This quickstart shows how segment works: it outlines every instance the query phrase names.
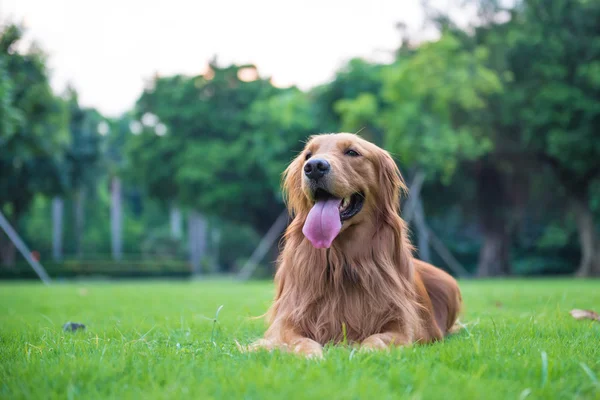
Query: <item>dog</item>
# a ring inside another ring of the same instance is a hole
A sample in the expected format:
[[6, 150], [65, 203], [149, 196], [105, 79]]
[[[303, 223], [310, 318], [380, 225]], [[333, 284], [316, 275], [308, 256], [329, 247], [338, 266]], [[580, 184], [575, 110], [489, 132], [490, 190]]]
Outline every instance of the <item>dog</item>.
[[457, 283], [449, 274], [414, 257], [406, 226], [400, 215], [400, 194], [407, 190], [396, 164], [388, 152], [354, 134], [338, 133], [312, 136], [301, 153], [293, 160], [283, 174], [283, 189], [288, 209], [292, 219], [286, 231], [275, 278], [276, 292], [274, 301], [268, 313], [269, 326], [263, 337], [249, 346], [247, 350], [280, 349], [311, 357], [322, 357], [324, 344], [348, 343], [360, 346], [361, 350], [377, 350], [417, 343], [429, 343], [440, 340], [453, 331], [462, 303], [461, 293]]

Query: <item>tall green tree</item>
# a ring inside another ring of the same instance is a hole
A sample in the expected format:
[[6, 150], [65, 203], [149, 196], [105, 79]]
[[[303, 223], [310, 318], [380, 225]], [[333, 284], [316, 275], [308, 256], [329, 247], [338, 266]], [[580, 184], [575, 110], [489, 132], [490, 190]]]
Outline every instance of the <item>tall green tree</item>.
[[382, 124], [386, 128], [388, 145], [406, 163], [414, 163], [442, 179], [447, 179], [455, 172], [460, 162], [480, 158], [493, 148], [490, 129], [486, 124], [481, 124], [486, 105], [486, 99], [489, 94], [501, 90], [501, 84], [496, 74], [485, 65], [488, 55], [486, 48], [466, 49], [458, 38], [449, 33], [442, 36], [440, 40], [422, 45], [413, 56], [400, 60], [386, 71], [383, 95], [389, 106], [382, 118]]
[[[579, 230], [581, 252], [580, 275], [598, 275], [598, 231], [591, 205], [593, 198], [591, 189], [599, 177], [597, 135], [595, 127], [598, 117], [598, 53], [599, 28], [597, 23], [599, 6], [597, 2], [563, 0], [550, 3], [542, 0], [523, 0], [509, 10], [496, 0], [475, 0], [467, 3], [475, 6], [479, 12], [473, 26], [474, 35], [468, 35], [453, 24], [450, 18], [438, 18], [439, 25], [451, 28], [469, 46], [477, 45], [487, 48], [490, 54], [486, 65], [502, 79], [506, 90], [489, 96], [486, 109], [488, 117], [487, 124], [494, 132], [494, 152], [485, 169], [480, 170], [487, 178], [480, 187], [481, 192], [488, 191], [486, 204], [495, 204], [494, 208], [507, 211], [491, 219], [506, 220], [524, 217], [524, 202], [537, 202], [537, 208], [546, 203], [548, 187], [552, 187], [556, 203], [563, 203], [562, 212], [571, 210]], [[544, 164], [554, 172], [555, 180], [548, 180], [544, 171]], [[548, 209], [543, 222], [550, 228], [554, 226], [549, 219], [552, 209]], [[516, 200], [518, 207], [509, 209], [507, 199]], [[499, 184], [489, 184], [495, 179]], [[503, 214], [511, 217], [497, 217]]]
[[358, 132], [367, 139], [379, 145], [384, 143], [384, 133], [374, 117], [383, 104], [383, 100], [380, 94], [382, 87], [382, 73], [384, 69], [383, 65], [371, 63], [359, 58], [351, 60], [337, 72], [332, 82], [316, 88], [311, 91], [316, 106], [315, 115], [318, 132], [337, 132], [341, 131]]
[[[135, 179], [144, 185], [149, 194], [167, 203], [172, 201], [205, 214], [219, 216], [240, 223], [251, 224], [258, 232], [266, 232], [282, 208], [282, 204], [273, 171], [281, 166], [281, 159], [289, 160], [293, 154], [288, 150], [299, 146], [298, 135], [290, 139], [295, 127], [306, 123], [299, 120], [308, 118], [302, 115], [294, 119], [293, 112], [308, 107], [292, 91], [274, 88], [268, 80], [260, 77], [253, 65], [220, 67], [212, 63], [208, 74], [192, 77], [180, 76], [157, 78], [138, 100], [135, 116], [143, 123], [144, 116], [152, 115], [169, 129], [164, 135], [157, 135], [154, 130], [143, 127], [141, 133], [131, 140], [128, 151], [130, 162], [136, 166]], [[276, 95], [280, 95], [277, 101], [270, 100]], [[283, 143], [295, 143], [290, 147]]]
[[62, 260], [63, 248], [62, 243], [63, 239], [65, 220], [74, 220], [73, 229], [69, 230], [72, 234], [68, 241], [74, 244], [75, 253], [80, 259], [83, 255], [83, 245], [85, 234], [84, 226], [85, 222], [85, 205], [86, 195], [94, 190], [100, 176], [101, 146], [101, 137], [98, 133], [97, 128], [98, 124], [103, 121], [102, 117], [95, 109], [87, 109], [80, 106], [76, 89], [68, 87], [63, 97], [65, 102], [68, 115], [68, 141], [64, 153], [64, 160], [60, 167], [64, 172], [69, 188], [67, 199], [72, 199], [73, 209], [73, 218], [65, 218], [65, 198], [61, 196], [54, 196], [52, 204], [53, 238], [53, 258], [57, 261]]
[[[50, 195], [65, 192], [68, 183], [61, 165], [63, 152], [68, 138], [66, 127], [67, 123], [67, 116], [63, 101], [53, 94], [49, 84], [45, 56], [41, 50], [34, 45], [25, 52], [19, 52], [18, 46], [22, 38], [23, 31], [17, 25], [7, 25], [0, 33], [0, 111], [4, 117], [0, 121], [0, 207], [12, 224], [17, 225], [37, 193]], [[3, 265], [13, 265], [15, 260], [15, 250], [13, 244], [4, 235], [0, 233], [0, 257]]]
[[[467, 47], [461, 38], [446, 30], [438, 41], [421, 45], [413, 54], [399, 60], [386, 72], [383, 95], [390, 106], [383, 115], [382, 125], [386, 128], [388, 147], [397, 153], [402, 163], [413, 164], [427, 172], [430, 178], [448, 183], [459, 168], [468, 173], [478, 182], [477, 189], [479, 220], [483, 238], [477, 271], [481, 275], [506, 274], [510, 272], [509, 249], [509, 238], [506, 231], [503, 198], [499, 195], [503, 190], [500, 175], [490, 156], [494, 148], [494, 131], [488, 120], [489, 116], [487, 109], [489, 96], [502, 91], [502, 84], [496, 72], [486, 66], [489, 55], [487, 48], [481, 46]], [[494, 202], [494, 194], [499, 198]]]
[[581, 259], [578, 275], [600, 275], [600, 238], [598, 232], [598, 222], [591, 209], [591, 189], [600, 176], [600, 136], [597, 129], [600, 124], [600, 23], [600, 3], [596, 1], [578, 0], [559, 0], [550, 2], [539, 0], [526, 0], [519, 3], [514, 13], [508, 40], [510, 50], [507, 59], [514, 76], [514, 83], [511, 87], [514, 117], [518, 122], [518, 144], [525, 153], [542, 161], [551, 167], [568, 200], [569, 207], [575, 216], [580, 238]]
[[252, 143], [250, 147], [252, 159], [265, 160], [263, 167], [271, 189], [277, 198], [281, 200], [280, 193], [280, 181], [282, 173], [289, 163], [303, 148], [305, 143], [309, 136], [319, 132], [318, 124], [316, 120], [317, 108], [313, 95], [293, 87], [288, 89], [281, 90], [269, 97], [254, 102], [250, 109], [248, 120], [251, 127], [250, 132]]

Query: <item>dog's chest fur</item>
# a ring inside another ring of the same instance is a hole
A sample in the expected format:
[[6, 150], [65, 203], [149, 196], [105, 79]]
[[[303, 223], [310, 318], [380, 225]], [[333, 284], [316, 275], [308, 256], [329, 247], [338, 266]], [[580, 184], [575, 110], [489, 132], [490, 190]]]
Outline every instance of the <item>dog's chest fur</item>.
[[320, 295], [307, 305], [302, 320], [298, 321], [306, 336], [322, 344], [333, 342], [337, 343], [346, 340], [350, 342], [358, 342], [373, 334], [381, 332], [384, 326], [400, 316], [395, 312], [392, 299], [387, 298], [386, 292], [372, 275], [365, 276], [357, 269], [366, 267], [344, 263], [338, 266], [328, 265]]

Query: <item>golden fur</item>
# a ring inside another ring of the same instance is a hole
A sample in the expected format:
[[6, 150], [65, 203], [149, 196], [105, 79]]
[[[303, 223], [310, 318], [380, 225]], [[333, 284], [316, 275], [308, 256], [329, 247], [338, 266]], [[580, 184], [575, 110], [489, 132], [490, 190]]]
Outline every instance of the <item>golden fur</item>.
[[[250, 346], [250, 350], [262, 348], [282, 348], [309, 356], [322, 357], [322, 346], [329, 342], [338, 343], [345, 339], [366, 349], [377, 349], [395, 345], [407, 345], [415, 342], [426, 343], [442, 339], [455, 324], [461, 305], [461, 295], [456, 281], [448, 274], [433, 266], [413, 258], [413, 248], [408, 238], [406, 225], [399, 215], [399, 193], [406, 190], [395, 162], [387, 152], [355, 135], [343, 133], [312, 136], [301, 154], [289, 165], [283, 176], [283, 188], [292, 220], [286, 232], [276, 275], [276, 296], [269, 313], [269, 327], [263, 338]], [[365, 195], [363, 209], [345, 223], [329, 249], [317, 249], [303, 236], [302, 227], [313, 204], [311, 194], [302, 169], [308, 154], [326, 159], [331, 164], [331, 172], [328, 178], [328, 192], [341, 198], [360, 191]], [[344, 153], [350, 148], [360, 153], [360, 157], [350, 157]]]

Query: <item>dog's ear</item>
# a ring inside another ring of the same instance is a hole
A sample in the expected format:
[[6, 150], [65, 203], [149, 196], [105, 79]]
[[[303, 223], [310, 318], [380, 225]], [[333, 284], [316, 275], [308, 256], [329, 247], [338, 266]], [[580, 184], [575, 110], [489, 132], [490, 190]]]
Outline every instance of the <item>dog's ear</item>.
[[302, 190], [301, 184], [302, 174], [302, 168], [304, 164], [305, 156], [302, 151], [288, 166], [283, 173], [282, 178], [282, 183], [283, 195], [289, 214], [293, 217], [301, 212], [305, 208], [306, 198]]
[[407, 194], [407, 189], [399, 169], [392, 157], [388, 152], [382, 150], [378, 152], [379, 166], [379, 187], [380, 203], [384, 206], [386, 211], [398, 213], [400, 209], [400, 194]]

